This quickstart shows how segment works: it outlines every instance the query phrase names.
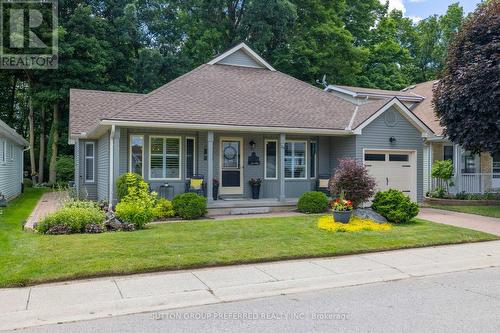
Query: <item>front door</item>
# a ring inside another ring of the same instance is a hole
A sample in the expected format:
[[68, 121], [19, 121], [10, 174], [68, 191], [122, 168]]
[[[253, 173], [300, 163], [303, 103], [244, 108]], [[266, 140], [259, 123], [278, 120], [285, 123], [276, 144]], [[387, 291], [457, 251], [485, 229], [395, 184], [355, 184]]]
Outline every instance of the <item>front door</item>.
[[243, 138], [233, 138], [221, 138], [220, 143], [220, 176], [221, 180], [220, 189], [220, 194], [243, 194], [243, 165], [242, 161], [243, 153]]

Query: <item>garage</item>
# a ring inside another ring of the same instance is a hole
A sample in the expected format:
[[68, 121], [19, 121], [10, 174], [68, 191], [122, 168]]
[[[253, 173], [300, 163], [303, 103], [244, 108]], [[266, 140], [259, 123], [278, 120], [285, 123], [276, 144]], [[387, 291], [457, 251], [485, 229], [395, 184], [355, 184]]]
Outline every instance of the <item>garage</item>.
[[388, 150], [364, 150], [364, 164], [367, 168], [372, 176], [376, 179], [377, 185], [377, 191], [383, 191], [391, 188], [399, 190], [408, 195], [413, 201], [417, 201], [417, 195], [416, 191], [417, 187], [416, 151]]

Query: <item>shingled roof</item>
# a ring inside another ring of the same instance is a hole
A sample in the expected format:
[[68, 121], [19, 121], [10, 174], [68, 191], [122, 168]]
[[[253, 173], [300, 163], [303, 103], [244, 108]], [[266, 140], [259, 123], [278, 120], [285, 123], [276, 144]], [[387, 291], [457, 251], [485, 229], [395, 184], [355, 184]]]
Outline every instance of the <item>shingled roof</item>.
[[371, 88], [357, 87], [338, 85], [331, 85], [330, 88], [337, 87], [349, 91], [361, 96], [368, 95], [376, 95], [381, 96], [384, 98], [397, 97], [404, 100], [405, 98], [412, 99], [418, 99], [420, 100], [424, 98], [424, 96], [417, 94], [412, 91], [408, 90], [404, 91], [399, 91], [379, 89]]
[[434, 106], [432, 102], [433, 96], [433, 90], [434, 86], [438, 81], [433, 80], [414, 85], [406, 90], [425, 97], [425, 99], [414, 107], [411, 111], [416, 115], [430, 127], [436, 135], [443, 136], [443, 128], [440, 124], [435, 112]]

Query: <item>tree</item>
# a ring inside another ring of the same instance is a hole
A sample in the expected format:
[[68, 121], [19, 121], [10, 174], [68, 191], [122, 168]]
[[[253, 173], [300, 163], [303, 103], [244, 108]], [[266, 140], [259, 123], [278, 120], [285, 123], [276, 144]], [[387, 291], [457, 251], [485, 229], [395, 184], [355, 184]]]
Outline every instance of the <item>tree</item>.
[[433, 178], [439, 179], [443, 181], [445, 183], [446, 187], [446, 192], [449, 192], [449, 185], [453, 186], [453, 182], [450, 182], [453, 176], [454, 172], [453, 162], [450, 160], [440, 160], [442, 161], [437, 161], [432, 165], [432, 169], [431, 174]]
[[494, 0], [480, 7], [468, 18], [461, 31], [456, 35], [449, 48], [444, 72], [434, 92], [434, 105], [441, 124], [444, 128], [444, 134], [453, 142], [462, 145], [464, 149], [477, 153], [487, 151], [492, 153], [500, 151], [500, 88], [499, 73], [500, 54], [498, 46], [500, 42], [500, 4], [499, 0]]

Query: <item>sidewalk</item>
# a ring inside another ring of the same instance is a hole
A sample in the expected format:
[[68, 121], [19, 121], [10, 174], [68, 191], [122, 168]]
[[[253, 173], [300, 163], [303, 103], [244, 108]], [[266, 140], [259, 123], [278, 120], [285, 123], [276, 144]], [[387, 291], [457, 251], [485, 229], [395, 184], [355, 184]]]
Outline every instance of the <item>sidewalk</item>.
[[0, 289], [0, 330], [92, 319], [121, 315], [240, 300], [322, 289], [349, 286], [432, 275], [436, 274], [500, 266], [500, 241], [488, 242], [392, 251], [341, 257], [278, 262], [150, 274], [102, 278], [60, 283], [48, 284], [24, 288]]

